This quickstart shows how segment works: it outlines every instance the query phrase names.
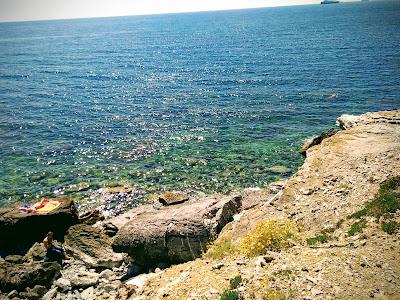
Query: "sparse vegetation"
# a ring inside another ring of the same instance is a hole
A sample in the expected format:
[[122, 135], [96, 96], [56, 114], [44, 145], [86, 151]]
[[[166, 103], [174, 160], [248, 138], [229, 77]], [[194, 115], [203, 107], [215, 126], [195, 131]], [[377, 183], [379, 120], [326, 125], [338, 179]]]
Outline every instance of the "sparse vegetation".
[[204, 255], [205, 257], [213, 259], [220, 259], [228, 255], [230, 255], [234, 254], [237, 250], [235, 246], [234, 246], [232, 242], [232, 238], [231, 234], [226, 234], [217, 239], [211, 243], [210, 242], [208, 250]]
[[209, 249], [204, 255], [205, 257], [215, 259], [220, 259], [228, 255], [241, 254], [251, 257], [263, 254], [268, 250], [278, 251], [290, 245], [290, 240], [295, 239], [299, 230], [295, 223], [287, 219], [272, 219], [270, 220], [262, 220], [257, 223], [254, 229], [242, 238], [237, 243], [233, 243], [231, 234], [226, 234], [209, 244]]
[[275, 250], [273, 251], [281, 250], [290, 245], [290, 239], [294, 239], [298, 232], [298, 228], [292, 221], [285, 219], [273, 219], [271, 220], [262, 220], [256, 224], [255, 228], [252, 230], [244, 237], [240, 241], [239, 248], [239, 252], [247, 256], [254, 256], [263, 254], [268, 250]]
[[284, 300], [288, 299], [287, 295], [283, 292], [279, 290], [275, 289], [268, 289], [265, 293], [263, 297], [264, 300]]
[[349, 230], [348, 229], [348, 234], [349, 236], [353, 236], [357, 233], [362, 233], [364, 228], [366, 227], [366, 225], [367, 221], [364, 219], [361, 220], [356, 222], [352, 224]]
[[235, 300], [239, 299], [239, 293], [236, 291], [234, 290], [238, 288], [242, 281], [242, 277], [239, 275], [237, 275], [230, 280], [230, 289], [225, 290], [221, 295], [220, 300]]
[[360, 217], [364, 216], [368, 214], [368, 209], [364, 208], [365, 209], [362, 209], [359, 211], [349, 216], [348, 215], [348, 219], [354, 218], [352, 219], [358, 218], [362, 218]]
[[[382, 216], [381, 227], [382, 229], [389, 234], [393, 234], [400, 228], [400, 224], [392, 219], [395, 212], [400, 209], [400, 176], [396, 176], [388, 179], [384, 182], [381, 185], [377, 196], [362, 209], [351, 215], [347, 218], [359, 219], [367, 215], [375, 217], [378, 221]], [[361, 219], [363, 220], [353, 223], [348, 232], [349, 235], [353, 235], [357, 232], [361, 232], [366, 223], [365, 219]]]
[[333, 233], [336, 229], [340, 227], [340, 224], [339, 226], [337, 225], [334, 227], [330, 227], [326, 228], [321, 231], [322, 235], [327, 235], [325, 234]]
[[237, 291], [231, 290], [225, 290], [221, 295], [220, 300], [238, 300], [239, 298], [239, 293]]
[[387, 222], [383, 221], [381, 225], [382, 230], [389, 234], [394, 234], [400, 227], [400, 223], [399, 223], [395, 221], [391, 220]]
[[234, 277], [230, 280], [230, 287], [231, 289], [235, 289], [238, 288], [242, 281], [242, 277], [239, 275], [238, 275]]
[[292, 270], [291, 270], [281, 269], [283, 270], [276, 271], [272, 273], [273, 276], [277, 276], [286, 277], [293, 280], [294, 278]]
[[314, 237], [306, 239], [307, 245], [311, 246], [316, 244], [317, 243], [326, 243], [329, 239], [330, 238], [326, 235], [319, 235]]
[[341, 219], [333, 226], [328, 227], [321, 230], [321, 234], [314, 237], [313, 237], [306, 239], [306, 242], [308, 246], [312, 246], [318, 243], [325, 243], [332, 239], [333, 239], [331, 235], [332, 234], [338, 229], [339, 229], [344, 221], [344, 219]]

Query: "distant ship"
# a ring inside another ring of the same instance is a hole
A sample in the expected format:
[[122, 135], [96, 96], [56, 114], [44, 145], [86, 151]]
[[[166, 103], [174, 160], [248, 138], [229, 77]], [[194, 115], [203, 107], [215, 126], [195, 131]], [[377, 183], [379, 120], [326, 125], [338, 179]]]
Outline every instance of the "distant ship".
[[325, 0], [320, 3], [322, 4], [336, 4], [340, 2], [336, 0], [335, 0]]

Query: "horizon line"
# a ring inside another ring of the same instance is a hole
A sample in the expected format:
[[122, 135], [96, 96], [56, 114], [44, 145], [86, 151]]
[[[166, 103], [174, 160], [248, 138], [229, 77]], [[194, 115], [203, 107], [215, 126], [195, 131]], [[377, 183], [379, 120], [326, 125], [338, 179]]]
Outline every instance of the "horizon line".
[[[34, 22], [57, 21], [80, 20], [90, 19], [105, 18], [132, 17], [141, 16], [173, 15], [174, 14], [204, 13], [211, 12], [237, 11], [242, 10], [260, 9], [275, 8], [289, 7], [296, 6], [301, 6], [320, 5], [319, 1], [318, 3], [308, 3], [279, 5], [265, 6], [250, 7], [236, 8], [218, 9], [202, 10], [186, 11], [168, 12], [143, 13], [123, 15], [96, 16], [78, 17], [56, 18], [44, 18], [32, 19], [10, 20], [0, 20], [0, 24], [9, 23], [19, 23]], [[361, 0], [354, 0], [350, 1], [339, 2], [341, 4], [356, 2], [361, 2]]]

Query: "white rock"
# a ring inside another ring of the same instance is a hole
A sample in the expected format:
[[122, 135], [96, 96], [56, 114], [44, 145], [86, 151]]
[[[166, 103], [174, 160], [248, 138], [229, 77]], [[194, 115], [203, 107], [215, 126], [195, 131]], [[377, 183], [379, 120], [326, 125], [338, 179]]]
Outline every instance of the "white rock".
[[323, 291], [320, 290], [315, 288], [312, 288], [311, 291], [312, 295], [315, 296], [323, 294]]
[[263, 267], [267, 264], [265, 258], [262, 256], [258, 257], [255, 261], [255, 266], [258, 267]]
[[69, 293], [67, 294], [65, 299], [68, 300], [74, 300], [74, 297], [72, 293], [71, 292], [67, 292]]
[[82, 298], [78, 290], [76, 290], [75, 289], [74, 294], [75, 299], [81, 300]]
[[345, 114], [343, 114], [343, 115], [336, 119], [336, 125], [342, 127], [343, 129], [347, 129], [354, 126], [355, 124], [361, 120], [361, 116], [357, 116]]
[[115, 273], [112, 271], [108, 269], [104, 270], [103, 270], [100, 274], [99, 278], [101, 279], [105, 279], [110, 281], [115, 279], [116, 277]]
[[81, 298], [84, 300], [93, 300], [97, 297], [95, 295], [93, 286], [90, 287], [84, 290], [81, 294]]
[[10, 299], [17, 296], [18, 295], [18, 291], [14, 290], [10, 292], [9, 292], [7, 296], [9, 297], [7, 298], [11, 298]]
[[63, 292], [71, 290], [71, 284], [70, 280], [62, 277], [58, 279], [53, 283]]
[[93, 286], [97, 284], [99, 280], [99, 274], [82, 270], [76, 270], [70, 269], [72, 270], [68, 270], [68, 272], [64, 271], [63, 277], [67, 279], [71, 282], [71, 286], [74, 288], [77, 287], [77, 288], [81, 287], [85, 288], [91, 286]]
[[135, 277], [127, 281], [126, 284], [135, 286], [139, 288], [141, 288], [145, 285], [148, 280], [157, 275], [156, 273], [152, 273], [148, 274], [142, 274]]
[[55, 287], [51, 289], [44, 295], [43, 294], [42, 300], [50, 300], [54, 298], [57, 293], [58, 288], [56, 287]]

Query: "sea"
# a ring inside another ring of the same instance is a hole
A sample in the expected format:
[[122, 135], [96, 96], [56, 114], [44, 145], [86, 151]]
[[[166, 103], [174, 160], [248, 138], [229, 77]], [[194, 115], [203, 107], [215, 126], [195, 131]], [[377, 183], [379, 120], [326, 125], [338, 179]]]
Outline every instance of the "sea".
[[193, 13], [64, 20], [0, 23], [0, 206], [46, 197], [70, 196], [82, 203], [90, 194], [104, 187], [131, 186], [138, 194], [131, 202], [140, 203], [150, 195], [171, 190], [212, 193], [217, 192], [227, 193], [249, 187], [265, 187], [272, 182], [292, 175], [305, 160], [298, 152], [305, 139], [334, 127], [336, 118], [343, 114], [360, 114], [370, 111], [400, 108], [400, 1], [372, 1], [325, 5], [315, 5]]

